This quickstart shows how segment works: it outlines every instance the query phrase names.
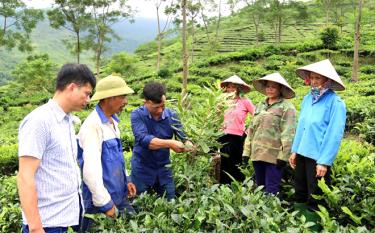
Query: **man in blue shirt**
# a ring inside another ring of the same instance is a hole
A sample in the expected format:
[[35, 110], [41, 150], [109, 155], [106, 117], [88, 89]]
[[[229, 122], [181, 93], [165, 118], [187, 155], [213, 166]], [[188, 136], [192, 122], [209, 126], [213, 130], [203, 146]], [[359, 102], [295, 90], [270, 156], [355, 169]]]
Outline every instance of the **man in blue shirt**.
[[[153, 189], [160, 195], [166, 194], [167, 199], [170, 200], [175, 197], [175, 188], [171, 170], [167, 165], [171, 164], [170, 157], [170, 149], [177, 153], [184, 152], [189, 150], [185, 148], [192, 148], [192, 144], [187, 138], [183, 131], [183, 127], [178, 117], [174, 111], [165, 107], [166, 99], [166, 92], [165, 88], [161, 83], [153, 82], [145, 85], [143, 91], [144, 105], [138, 108], [131, 113], [131, 125], [135, 139], [132, 158], [131, 162], [132, 168], [131, 178], [137, 189], [137, 194]], [[181, 141], [174, 140], [173, 136], [178, 137]]]
[[[104, 78], [99, 81], [94, 95], [92, 101], [100, 100], [95, 109], [87, 118], [84, 122], [78, 135], [79, 149], [78, 157], [82, 171], [83, 177], [83, 196], [85, 212], [90, 214], [103, 213], [108, 217], [116, 217], [116, 211], [133, 213], [134, 211], [128, 200], [127, 196], [132, 197], [136, 194], [135, 185], [127, 180], [123, 151], [121, 143], [119, 125], [119, 120], [116, 114], [121, 112], [128, 102], [127, 95], [135, 93], [120, 76], [114, 74]], [[91, 218], [84, 218], [82, 225], [83, 232], [90, 230], [92, 223]]]

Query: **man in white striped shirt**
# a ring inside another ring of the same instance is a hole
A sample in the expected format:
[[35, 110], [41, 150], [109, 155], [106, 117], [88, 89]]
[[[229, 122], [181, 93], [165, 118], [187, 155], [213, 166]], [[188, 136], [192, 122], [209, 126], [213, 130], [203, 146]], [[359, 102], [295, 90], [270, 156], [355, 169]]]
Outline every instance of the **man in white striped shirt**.
[[70, 226], [77, 230], [81, 218], [80, 213], [80, 187], [81, 179], [79, 169], [77, 165], [77, 145], [71, 112], [81, 110], [89, 102], [91, 93], [96, 84], [96, 80], [93, 74], [86, 65], [76, 64], [66, 64], [60, 70], [57, 76], [55, 93], [52, 99], [47, 103], [37, 108], [27, 115], [21, 123], [19, 129], [19, 172], [17, 178], [17, 183], [22, 210], [23, 221], [22, 232], [42, 233], [57, 232], [66, 232]]
[[[136, 192], [135, 185], [127, 180], [119, 127], [119, 120], [116, 114], [120, 113], [128, 102], [127, 95], [135, 93], [120, 76], [113, 74], [99, 81], [94, 95], [91, 101], [100, 100], [94, 111], [87, 117], [82, 126], [78, 135], [79, 143], [79, 152], [78, 157], [82, 171], [83, 177], [83, 196], [85, 212], [90, 214], [99, 213], [103, 213], [108, 217], [116, 217], [116, 209], [122, 212], [127, 211], [133, 214], [134, 210], [129, 203], [127, 196], [134, 196]], [[92, 220], [88, 218], [83, 218], [82, 227], [83, 232], [90, 231]]]

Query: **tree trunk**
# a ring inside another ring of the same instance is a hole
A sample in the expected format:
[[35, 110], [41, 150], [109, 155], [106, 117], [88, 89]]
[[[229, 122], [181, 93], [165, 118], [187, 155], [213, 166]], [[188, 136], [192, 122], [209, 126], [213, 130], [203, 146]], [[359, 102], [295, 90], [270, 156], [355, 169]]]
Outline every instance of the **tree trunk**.
[[355, 40], [354, 47], [353, 67], [352, 72], [352, 77], [351, 81], [353, 82], [357, 82], [358, 81], [359, 61], [359, 56], [360, 38], [360, 26], [361, 22], [362, 6], [362, 0], [358, 0], [358, 15], [356, 21], [356, 25], [354, 39]]
[[278, 17], [278, 43], [281, 43], [282, 27], [282, 18], [280, 14]]
[[219, 12], [216, 28], [216, 41], [218, 41], [219, 29], [220, 29], [221, 15], [221, 0], [219, 0], [219, 6], [218, 10]]
[[157, 44], [157, 62], [156, 67], [157, 73], [160, 69], [161, 55], [161, 42], [162, 38], [160, 26], [159, 8], [158, 6], [156, 7], [157, 11], [157, 23], [158, 27]]
[[194, 22], [194, 18], [192, 18], [192, 27], [191, 31], [192, 29], [191, 34], [192, 41], [191, 48], [191, 62], [193, 65], [194, 59], [194, 53], [195, 37], [195, 33]]
[[[98, 46], [96, 50], [96, 69], [97, 77], [99, 77], [100, 73], [101, 57], [102, 49], [102, 45], [103, 41], [99, 37], [98, 39]], [[99, 36], [100, 37], [100, 34]]]
[[77, 59], [77, 63], [80, 64], [80, 50], [81, 52], [80, 45], [80, 35], [79, 31], [76, 31], [77, 42], [76, 53]]
[[184, 101], [186, 99], [187, 91], [188, 71], [188, 59], [187, 40], [187, 26], [186, 14], [187, 0], [182, 0], [181, 2], [182, 14], [183, 20], [182, 33], [182, 37], [183, 57], [183, 80], [182, 97]]
[[255, 25], [255, 29], [256, 45], [260, 44], [259, 43], [259, 25], [257, 21], [255, 16], [253, 15], [252, 14], [253, 21], [254, 27]]
[[207, 38], [208, 45], [209, 43], [210, 45], [211, 41], [209, 33], [208, 25], [205, 17], [202, 11], [201, 14], [202, 20], [204, 24], [204, 25]]

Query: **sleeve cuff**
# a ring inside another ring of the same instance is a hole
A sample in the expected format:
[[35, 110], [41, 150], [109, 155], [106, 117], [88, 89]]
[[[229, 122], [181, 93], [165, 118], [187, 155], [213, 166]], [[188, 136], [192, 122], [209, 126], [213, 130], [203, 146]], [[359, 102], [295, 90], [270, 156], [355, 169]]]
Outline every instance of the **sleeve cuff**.
[[108, 203], [101, 207], [99, 207], [99, 211], [103, 213], [107, 212], [109, 210], [113, 207], [114, 204], [112, 200], [111, 199]]
[[141, 144], [143, 147], [148, 149], [149, 146], [152, 139], [156, 137], [152, 135], [148, 135], [143, 138], [145, 139], [143, 139]]

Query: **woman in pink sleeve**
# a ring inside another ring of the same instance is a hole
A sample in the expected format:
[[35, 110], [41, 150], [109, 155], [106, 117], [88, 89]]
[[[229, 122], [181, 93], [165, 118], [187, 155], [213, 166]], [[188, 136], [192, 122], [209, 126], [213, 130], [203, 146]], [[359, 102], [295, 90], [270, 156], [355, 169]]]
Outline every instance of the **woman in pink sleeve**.
[[249, 99], [243, 96], [244, 93], [248, 93], [250, 90], [250, 86], [244, 82], [241, 78], [236, 75], [234, 75], [221, 82], [221, 87], [229, 94], [234, 94], [230, 96], [229, 106], [225, 113], [224, 118], [223, 130], [224, 134], [218, 141], [224, 145], [221, 149], [220, 184], [226, 184], [231, 183], [232, 179], [228, 175], [232, 176], [235, 180], [242, 181], [245, 179], [239, 168], [242, 163], [242, 156], [244, 140], [246, 136], [245, 131], [245, 121], [249, 113], [253, 116], [255, 109], [255, 107]]

